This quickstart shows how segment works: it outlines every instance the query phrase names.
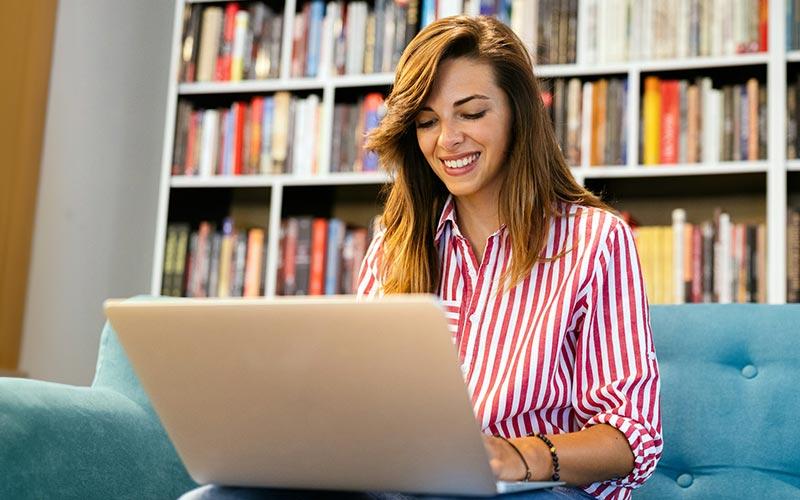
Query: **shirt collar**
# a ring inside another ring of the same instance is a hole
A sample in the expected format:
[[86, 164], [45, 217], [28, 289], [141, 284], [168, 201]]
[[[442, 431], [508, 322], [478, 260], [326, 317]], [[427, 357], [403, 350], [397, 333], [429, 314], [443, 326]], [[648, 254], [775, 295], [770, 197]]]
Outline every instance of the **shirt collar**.
[[434, 241], [438, 241], [448, 222], [455, 228], [457, 228], [455, 217], [455, 205], [453, 195], [449, 194], [445, 202], [438, 222]]
[[[456, 218], [456, 207], [454, 198], [452, 194], [449, 194], [444, 204], [437, 226], [434, 241], [438, 242], [444, 230], [448, 223], [451, 225], [453, 234], [457, 236], [461, 235]], [[506, 228], [506, 224], [502, 224], [493, 235], [502, 233]]]

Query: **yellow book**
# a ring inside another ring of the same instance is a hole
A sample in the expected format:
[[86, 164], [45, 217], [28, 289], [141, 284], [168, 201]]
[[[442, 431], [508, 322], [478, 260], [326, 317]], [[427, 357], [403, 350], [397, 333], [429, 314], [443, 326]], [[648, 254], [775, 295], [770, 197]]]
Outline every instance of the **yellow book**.
[[271, 173], [279, 173], [283, 172], [287, 158], [288, 151], [289, 121], [290, 106], [292, 98], [291, 93], [284, 91], [275, 92], [274, 99], [274, 113], [272, 131], [272, 158], [273, 164], [271, 169]]
[[653, 304], [664, 304], [663, 289], [664, 280], [663, 253], [663, 232], [660, 226], [651, 227], [649, 244], [650, 246], [650, 261], [651, 273], [653, 284]]
[[635, 238], [639, 256], [641, 269], [644, 281], [646, 294], [648, 298], [648, 301], [652, 303], [654, 299], [653, 294], [653, 280], [651, 267], [650, 265], [652, 260], [650, 253], [649, 236], [651, 231], [649, 227], [638, 227], [635, 232]]
[[643, 164], [648, 165], [654, 165], [660, 163], [661, 113], [661, 105], [660, 82], [659, 78], [654, 76], [645, 77], [645, 87], [643, 99], [643, 121], [644, 125], [643, 144]]
[[664, 226], [660, 228], [661, 230], [661, 240], [662, 258], [659, 264], [662, 268], [663, 277], [662, 288], [662, 303], [669, 304], [675, 303], [674, 294], [675, 285], [674, 280], [674, 248], [673, 244], [674, 232], [672, 226]]

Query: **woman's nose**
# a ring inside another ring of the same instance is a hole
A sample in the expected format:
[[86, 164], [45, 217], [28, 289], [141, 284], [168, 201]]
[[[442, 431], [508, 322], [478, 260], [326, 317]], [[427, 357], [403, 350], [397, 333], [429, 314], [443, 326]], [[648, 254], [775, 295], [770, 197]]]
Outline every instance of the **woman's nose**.
[[446, 150], [453, 150], [459, 146], [464, 140], [464, 136], [462, 132], [452, 125], [448, 125], [443, 123], [441, 127], [438, 143], [440, 147]]

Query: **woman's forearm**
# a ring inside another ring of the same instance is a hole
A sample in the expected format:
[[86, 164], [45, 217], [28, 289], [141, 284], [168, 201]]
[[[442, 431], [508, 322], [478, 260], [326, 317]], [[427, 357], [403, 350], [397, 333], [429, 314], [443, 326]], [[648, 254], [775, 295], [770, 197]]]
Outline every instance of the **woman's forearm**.
[[[550, 435], [548, 437], [556, 448], [560, 469], [560, 480], [572, 485], [580, 485], [627, 476], [633, 469], [634, 457], [626, 438], [618, 429], [606, 424], [599, 424], [578, 432]], [[531, 469], [533, 480], [550, 480], [553, 474], [552, 460], [549, 449], [541, 439], [532, 436], [510, 440], [524, 455]], [[522, 474], [516, 477], [524, 477], [524, 466], [519, 463]]]

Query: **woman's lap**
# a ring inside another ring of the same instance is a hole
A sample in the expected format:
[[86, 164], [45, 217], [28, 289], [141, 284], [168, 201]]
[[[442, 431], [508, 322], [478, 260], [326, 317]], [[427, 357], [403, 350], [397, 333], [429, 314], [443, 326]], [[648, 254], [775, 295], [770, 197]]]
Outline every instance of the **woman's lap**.
[[[448, 497], [379, 492], [346, 492], [274, 489], [246, 488], [213, 486], [209, 485], [198, 488], [183, 495], [179, 500], [327, 500], [448, 500], [465, 499], [469, 497]], [[580, 489], [563, 487], [558, 487], [552, 489], [528, 491], [502, 495], [494, 498], [505, 500], [568, 500], [593, 498]]]

